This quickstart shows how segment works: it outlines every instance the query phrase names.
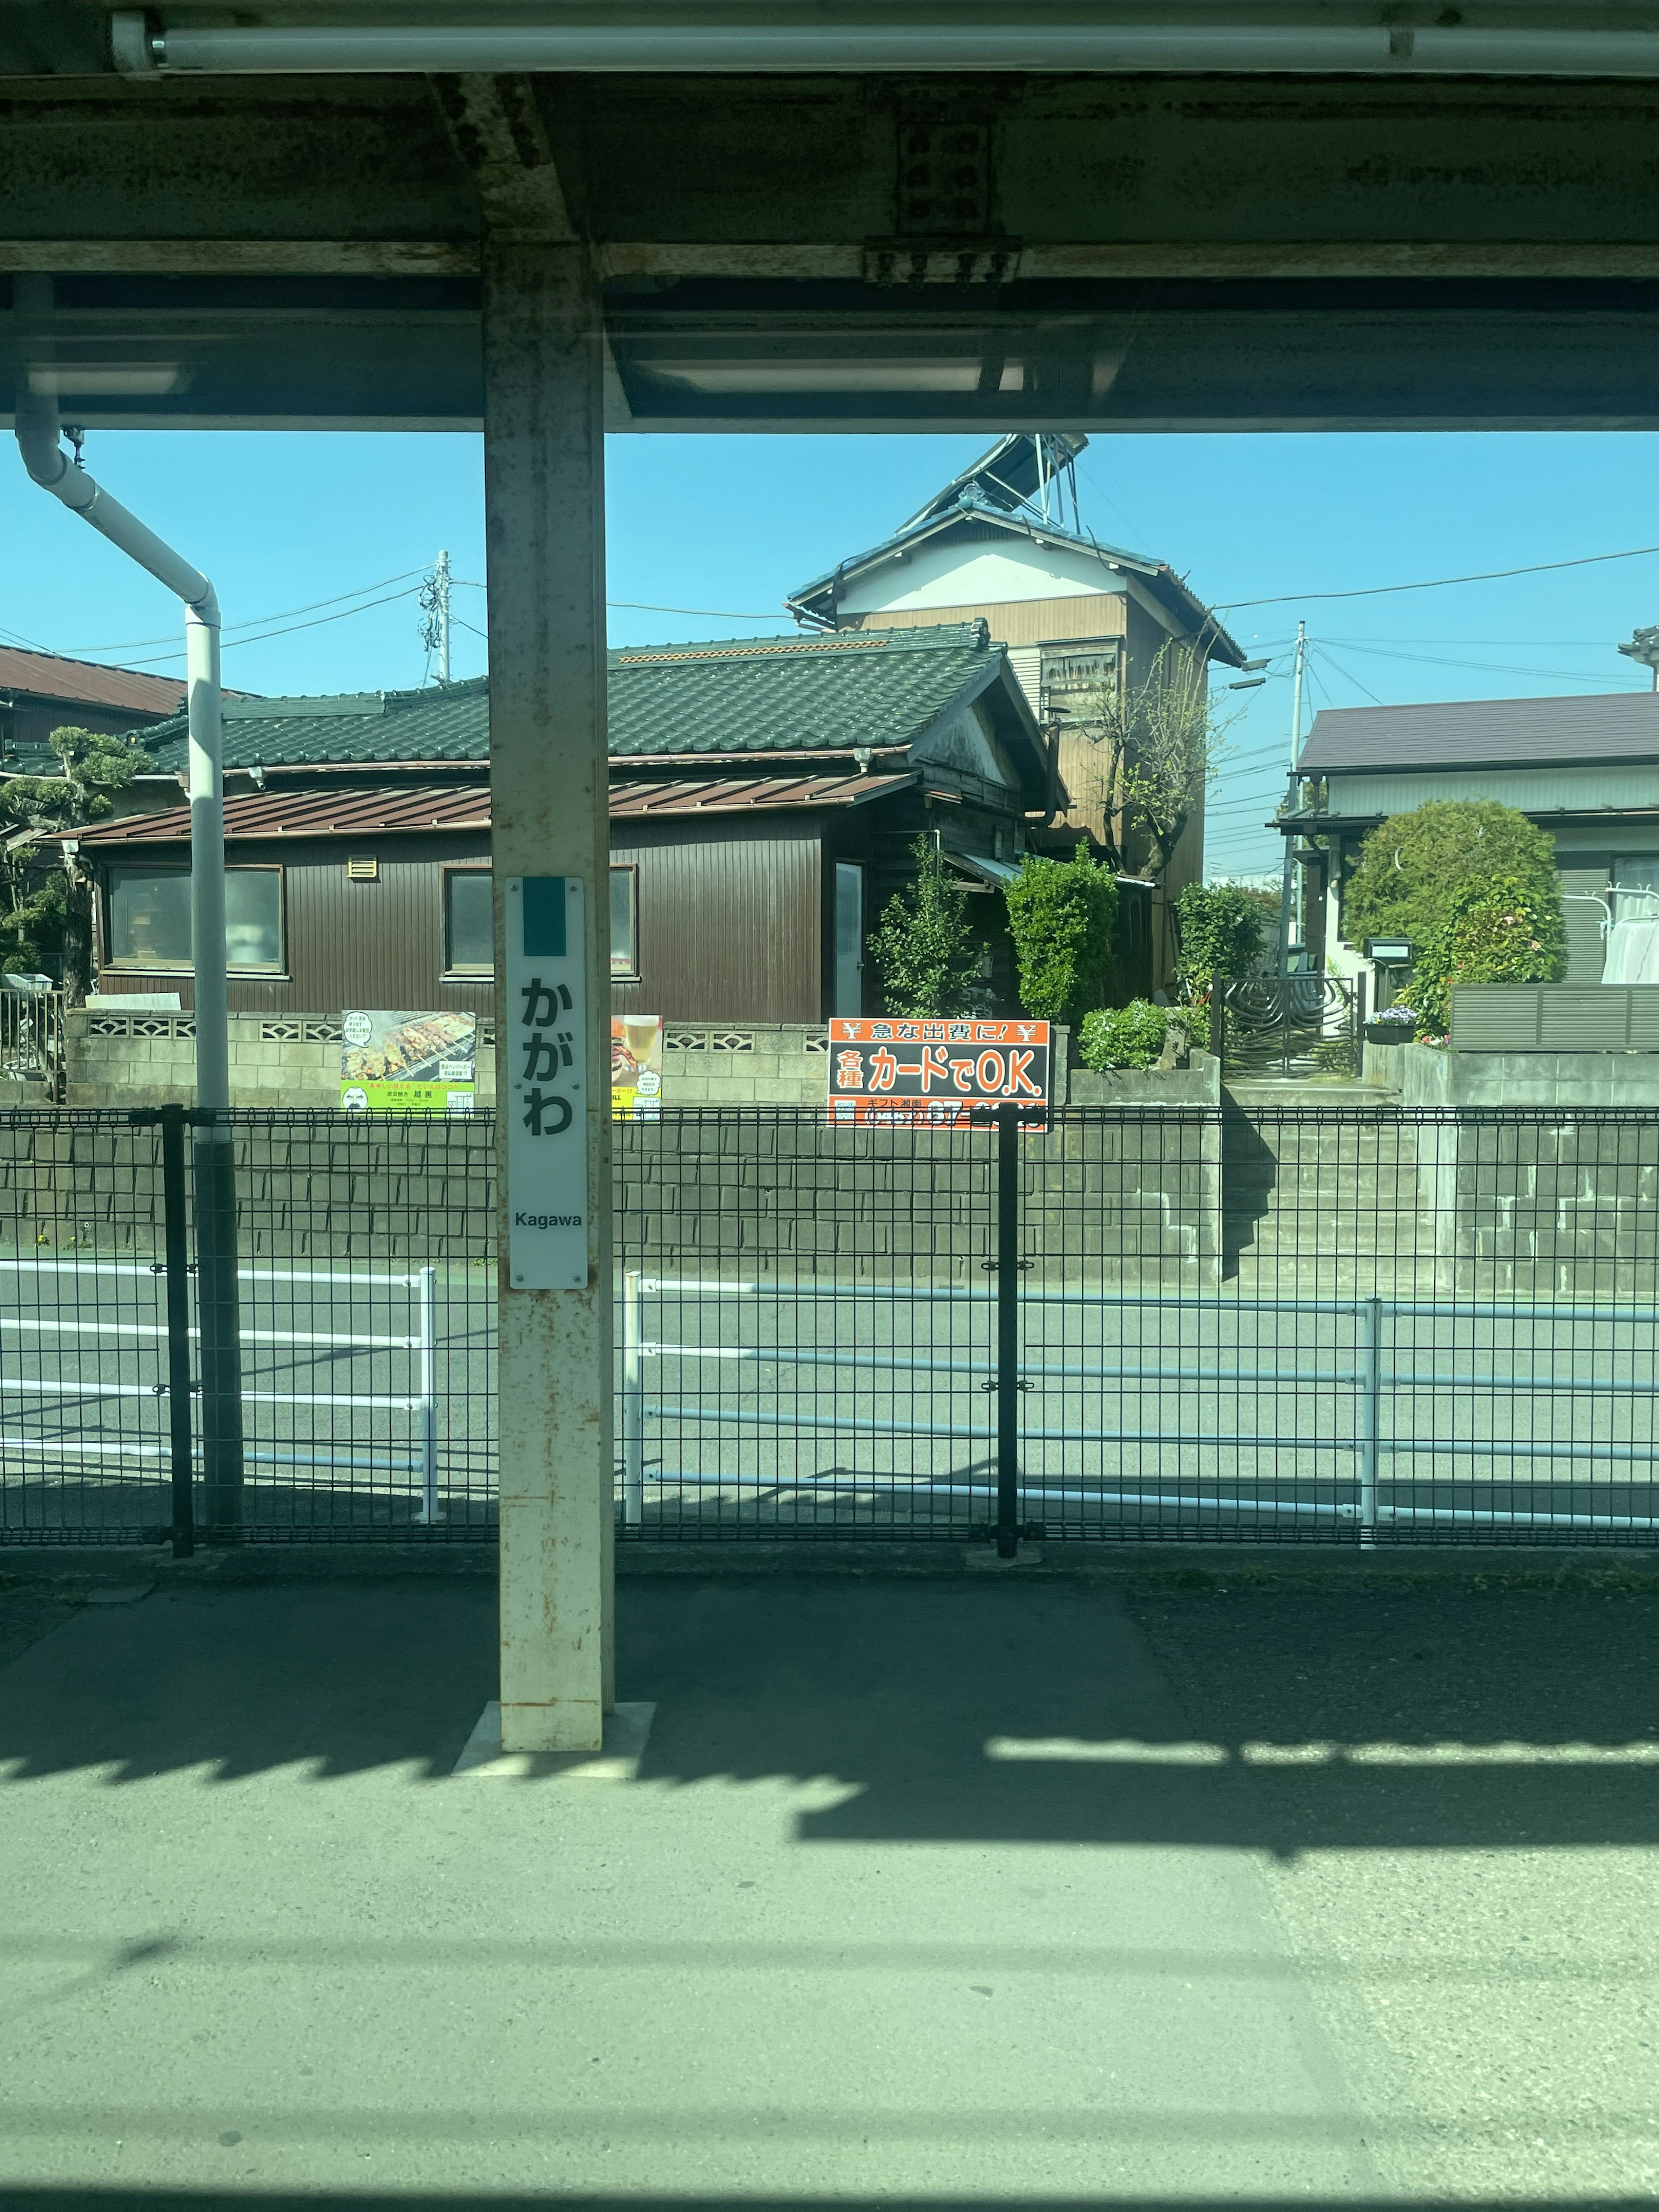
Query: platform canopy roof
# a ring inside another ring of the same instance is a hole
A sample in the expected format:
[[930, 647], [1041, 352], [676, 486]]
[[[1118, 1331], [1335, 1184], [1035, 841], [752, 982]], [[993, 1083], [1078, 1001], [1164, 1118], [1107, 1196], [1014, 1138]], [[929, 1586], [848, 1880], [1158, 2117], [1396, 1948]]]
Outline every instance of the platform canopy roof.
[[0, 270], [53, 279], [27, 305], [0, 289], [0, 380], [52, 378], [69, 419], [90, 426], [459, 427], [482, 419], [481, 289], [489, 236], [580, 244], [602, 285], [609, 421], [615, 429], [863, 428], [1078, 434], [1176, 428], [1645, 427], [1659, 423], [1650, 351], [1659, 256], [1650, 218], [1652, 148], [1659, 136], [1659, 15], [1620, 0], [1480, 0], [1454, 10], [1413, 0], [161, 0], [143, 12], [82, 0], [11, 0], [0, 9]]

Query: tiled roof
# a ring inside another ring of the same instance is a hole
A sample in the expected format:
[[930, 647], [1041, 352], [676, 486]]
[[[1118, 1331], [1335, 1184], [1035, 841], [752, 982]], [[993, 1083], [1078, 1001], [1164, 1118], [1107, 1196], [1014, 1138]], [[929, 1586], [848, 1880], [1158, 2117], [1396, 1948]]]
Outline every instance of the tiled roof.
[[1643, 691], [1579, 697], [1488, 700], [1320, 711], [1313, 722], [1297, 764], [1303, 774], [1553, 764], [1572, 766], [1589, 762], [1659, 760], [1659, 693]]
[[[610, 750], [620, 757], [831, 751], [906, 744], [996, 680], [1004, 656], [976, 623], [617, 649], [609, 654]], [[489, 751], [487, 678], [410, 692], [227, 702], [223, 750], [227, 768], [486, 760]], [[163, 772], [186, 767], [185, 721], [181, 716], [145, 734], [145, 747]]]
[[[488, 684], [482, 679], [419, 691], [226, 701], [223, 712], [224, 761], [228, 768], [381, 763], [482, 761], [488, 757]], [[187, 769], [187, 726], [183, 714], [144, 733], [144, 746], [161, 772], [178, 772]]]
[[1003, 657], [976, 623], [787, 637], [617, 651], [610, 655], [610, 732], [611, 753], [625, 757], [750, 752], [829, 751], [904, 745], [994, 680]]
[[[228, 842], [340, 836], [489, 828], [489, 794], [487, 787], [405, 789], [394, 787], [373, 790], [267, 792], [229, 797], [225, 803], [225, 835]], [[759, 778], [746, 776], [672, 781], [620, 781], [611, 786], [610, 810], [612, 818], [683, 817], [723, 812], [845, 807], [862, 804], [916, 784], [917, 775], [900, 774]], [[78, 830], [45, 833], [42, 843], [69, 835], [83, 848], [188, 842], [191, 823], [187, 806], [121, 818]]]
[[183, 680], [6, 646], [0, 646], [0, 690], [161, 716], [177, 713], [185, 695]]

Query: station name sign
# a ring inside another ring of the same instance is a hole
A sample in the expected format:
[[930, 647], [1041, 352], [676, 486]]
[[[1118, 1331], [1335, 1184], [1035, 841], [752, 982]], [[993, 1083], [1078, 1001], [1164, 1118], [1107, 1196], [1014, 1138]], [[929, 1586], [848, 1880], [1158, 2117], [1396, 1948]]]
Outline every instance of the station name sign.
[[1031, 1110], [1050, 1103], [1051, 1030], [1046, 1022], [963, 1019], [837, 1018], [829, 1024], [829, 1116], [832, 1122], [872, 1126], [957, 1127], [985, 1126], [973, 1109], [1014, 1104]]
[[497, 1039], [497, 1096], [506, 1137], [509, 1285], [515, 1289], [586, 1289], [589, 1275], [586, 997], [583, 884], [574, 877], [509, 878], [505, 884], [505, 1021]]

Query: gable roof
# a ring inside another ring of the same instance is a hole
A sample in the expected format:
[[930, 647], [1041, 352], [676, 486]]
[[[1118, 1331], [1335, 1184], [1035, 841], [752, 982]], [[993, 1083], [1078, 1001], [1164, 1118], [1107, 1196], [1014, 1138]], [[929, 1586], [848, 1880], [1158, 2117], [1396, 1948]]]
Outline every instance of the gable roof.
[[166, 716], [174, 714], [183, 703], [186, 687], [181, 679], [86, 661], [48, 653], [0, 645], [0, 691], [109, 708], [131, 713]]
[[[1002, 647], [993, 645], [982, 623], [878, 629], [622, 650], [610, 654], [611, 750], [614, 755], [638, 757], [702, 753], [840, 751], [903, 746], [1000, 682], [1009, 706], [1018, 696]], [[1024, 736], [1039, 743], [1028, 712]]]
[[[832, 752], [905, 746], [982, 694], [989, 694], [1005, 738], [1027, 751], [1029, 773], [1047, 773], [1040, 735], [1000, 647], [992, 644], [982, 623], [612, 649], [608, 656], [610, 752], [617, 758]], [[489, 757], [488, 678], [418, 691], [226, 702], [223, 754], [227, 768], [485, 762]], [[144, 744], [162, 773], [186, 767], [186, 722], [182, 715], [145, 733]]]
[[1509, 766], [1568, 765], [1659, 759], [1659, 694], [1650, 690], [1581, 697], [1490, 700], [1322, 710], [1312, 724], [1297, 763], [1303, 775], [1362, 770], [1370, 773]]
[[1208, 657], [1231, 666], [1243, 666], [1245, 653], [1208, 608], [1165, 562], [1101, 543], [1092, 533], [1073, 531], [1022, 504], [1018, 493], [1028, 475], [1036, 481], [1035, 448], [1028, 455], [1009, 451], [1031, 441], [1006, 438], [882, 544], [849, 558], [788, 596], [784, 603], [802, 620], [834, 627], [847, 585], [866, 571], [918, 546], [956, 537], [968, 542], [1006, 536], [1079, 554], [1101, 567], [1103, 592], [1122, 588], [1121, 579], [1136, 577], [1188, 639], [1205, 638]]

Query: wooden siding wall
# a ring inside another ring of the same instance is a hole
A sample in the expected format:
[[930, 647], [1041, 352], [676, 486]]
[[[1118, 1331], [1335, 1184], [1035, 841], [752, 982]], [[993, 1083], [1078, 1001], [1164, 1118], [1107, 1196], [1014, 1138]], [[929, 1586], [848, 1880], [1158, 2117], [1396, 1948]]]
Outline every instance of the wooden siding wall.
[[612, 861], [639, 868], [640, 981], [612, 984], [613, 1006], [681, 1021], [817, 1022], [823, 1018], [823, 896], [819, 842], [825, 826], [817, 817], [790, 822], [775, 817], [763, 823], [640, 824], [623, 817], [612, 823]]
[[842, 628], [894, 629], [968, 623], [984, 618], [993, 641], [1016, 647], [1073, 639], [1122, 635], [1125, 629], [1127, 603], [1123, 594], [1091, 593], [1009, 602], [978, 603], [955, 606], [884, 611], [860, 617], [842, 616]]
[[[488, 859], [488, 838], [477, 832], [456, 836], [234, 844], [227, 850], [229, 866], [279, 863], [283, 866], [287, 975], [282, 979], [232, 975], [228, 995], [232, 1011], [332, 1015], [349, 1007], [489, 1012], [494, 1002], [491, 980], [443, 984], [442, 863]], [[184, 1008], [193, 1005], [193, 985], [188, 974], [105, 969], [99, 982], [100, 993], [179, 990]], [[173, 849], [136, 848], [126, 854], [100, 855], [102, 865], [187, 866], [187, 855]], [[380, 861], [379, 881], [349, 881], [345, 871], [347, 858], [371, 855]]]

